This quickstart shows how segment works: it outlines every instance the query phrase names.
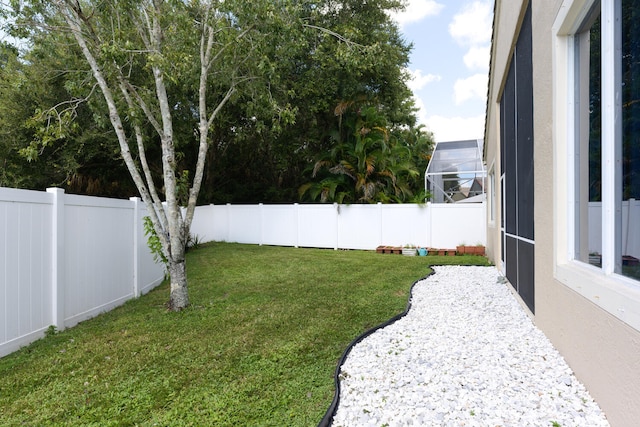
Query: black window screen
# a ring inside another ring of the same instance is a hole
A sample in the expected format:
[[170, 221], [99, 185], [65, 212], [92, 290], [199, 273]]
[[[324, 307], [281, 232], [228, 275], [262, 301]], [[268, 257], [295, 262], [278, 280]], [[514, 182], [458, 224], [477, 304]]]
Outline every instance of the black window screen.
[[501, 101], [501, 161], [503, 176], [503, 221], [504, 233], [503, 244], [505, 268], [507, 277], [530, 309], [534, 312], [534, 187], [533, 112], [532, 43], [531, 11], [530, 4], [527, 9], [506, 79]]
[[532, 66], [532, 36], [530, 11], [528, 11], [523, 24], [516, 47], [516, 59], [518, 76], [517, 81], [517, 99], [516, 106], [517, 126], [516, 149], [517, 174], [518, 236], [533, 240], [534, 236], [533, 207], [534, 200], [533, 163], [534, 154], [533, 145], [533, 89]]
[[516, 141], [517, 131], [516, 87], [516, 83], [515, 72], [516, 64], [512, 63], [508, 75], [502, 99], [502, 103], [504, 106], [503, 143], [504, 151], [504, 172], [505, 178], [504, 182], [505, 190], [505, 228], [507, 233], [513, 234], [517, 234], [517, 212], [516, 207], [517, 189], [516, 174], [517, 160], [517, 146]]

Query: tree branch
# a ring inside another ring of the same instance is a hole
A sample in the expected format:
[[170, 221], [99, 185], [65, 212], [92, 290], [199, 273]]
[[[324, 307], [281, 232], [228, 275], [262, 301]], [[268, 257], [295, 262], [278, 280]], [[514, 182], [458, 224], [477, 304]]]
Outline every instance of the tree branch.
[[161, 126], [148, 106], [144, 100], [133, 86], [120, 72], [119, 77], [120, 82], [125, 86], [126, 91], [131, 94], [135, 98], [137, 105], [141, 108], [144, 113], [146, 117], [152, 125], [160, 137], [164, 136], [163, 135], [163, 131]]
[[[139, 125], [135, 121], [133, 125], [136, 138], [140, 161], [150, 193], [154, 202], [154, 206], [159, 214], [159, 219], [163, 229], [167, 231], [168, 227], [166, 216], [163, 208], [162, 207], [162, 201], [159, 196], [156, 189], [152, 174], [147, 161], [143, 135]], [[122, 80], [120, 82], [120, 89], [130, 109], [134, 110], [135, 106], [127, 89], [126, 84], [129, 83]]]
[[328, 29], [310, 24], [302, 24], [303, 27], [311, 28], [314, 29], [319, 30], [334, 37], [343, 42], [347, 44], [363, 48], [365, 48], [365, 46], [361, 44], [352, 41], [343, 36], [338, 33]]
[[91, 68], [95, 79], [102, 92], [108, 108], [109, 114], [109, 118], [116, 133], [120, 148], [122, 157], [143, 200], [149, 209], [149, 213], [166, 253], [170, 254], [170, 243], [163, 229], [161, 229], [161, 223], [159, 219], [150, 195], [132, 157], [124, 129], [115, 100], [102, 70], [93, 54], [89, 48], [77, 19], [81, 19], [76, 14], [75, 9], [67, 7], [67, 1], [61, 0], [54, 0], [54, 3], [66, 21], [80, 48]]

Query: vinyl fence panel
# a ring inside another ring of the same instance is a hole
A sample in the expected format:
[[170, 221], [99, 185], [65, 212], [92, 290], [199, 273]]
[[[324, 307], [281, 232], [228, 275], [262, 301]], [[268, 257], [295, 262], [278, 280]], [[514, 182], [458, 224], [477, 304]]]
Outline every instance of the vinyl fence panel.
[[430, 246], [441, 248], [453, 248], [462, 243], [469, 245], [486, 244], [486, 212], [485, 203], [479, 204], [474, 204], [465, 203], [461, 204], [432, 204], [430, 213], [429, 230], [428, 234], [430, 242]]
[[228, 231], [228, 240], [233, 242], [242, 243], [260, 243], [261, 233], [261, 214], [258, 206], [244, 205], [235, 205], [230, 207], [228, 222], [229, 226]]
[[45, 192], [0, 188], [0, 358], [43, 336], [50, 325], [62, 329], [106, 311], [158, 285], [164, 277], [164, 267], [154, 262], [143, 235], [142, 218], [146, 210], [138, 199], [124, 200], [68, 195], [59, 189], [50, 189]]
[[130, 200], [100, 199], [92, 197], [65, 195], [65, 202], [65, 283], [65, 326], [72, 326], [82, 320], [121, 304], [134, 296], [133, 280], [134, 276], [133, 216], [134, 212]]
[[[199, 215], [194, 215], [191, 230], [197, 230], [197, 232], [191, 232], [192, 236], [197, 237], [201, 241], [225, 240], [223, 237], [222, 239], [217, 235], [218, 227], [217, 228], [218, 221], [214, 216], [219, 208], [222, 208], [219, 210], [226, 210], [224, 206], [205, 205], [198, 208]], [[223, 222], [225, 225], [224, 229], [226, 233], [226, 215]]]
[[338, 210], [340, 205], [298, 205], [298, 246], [305, 247], [330, 248], [338, 249]]
[[[633, 220], [640, 217], [640, 200], [630, 199], [621, 202], [621, 255], [629, 255], [640, 259], [640, 222]], [[602, 202], [588, 202], [588, 208], [589, 226], [588, 233], [588, 246], [589, 253], [602, 253], [602, 230], [600, 224], [602, 224]]]
[[381, 240], [382, 244], [397, 246], [411, 244], [422, 247], [428, 247], [433, 246], [429, 240], [428, 233], [428, 227], [431, 209], [427, 205], [399, 204], [397, 205], [384, 205], [381, 214], [381, 231], [382, 235]]
[[622, 202], [622, 255], [629, 255], [640, 259], [640, 221], [636, 220], [640, 217], [640, 200], [631, 199], [626, 201]]
[[[51, 236], [49, 232], [52, 220], [51, 197], [48, 193], [7, 189], [0, 189], [0, 356], [16, 349], [24, 342], [29, 342], [38, 338], [42, 332], [52, 323], [51, 282], [48, 274], [51, 270], [52, 248]], [[5, 344], [10, 351], [2, 351]]]
[[261, 244], [281, 246], [297, 246], [297, 229], [298, 209], [297, 205], [292, 206], [288, 205], [259, 205], [259, 209], [261, 214], [260, 224], [261, 232]]
[[381, 214], [382, 205], [339, 205], [338, 238], [338, 248], [353, 249], [368, 249], [375, 248], [382, 244], [381, 237]]

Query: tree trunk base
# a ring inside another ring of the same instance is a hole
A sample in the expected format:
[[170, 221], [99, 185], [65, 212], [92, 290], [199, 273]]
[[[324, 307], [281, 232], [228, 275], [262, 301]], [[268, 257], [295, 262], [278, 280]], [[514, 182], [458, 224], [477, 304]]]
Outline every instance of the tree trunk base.
[[170, 263], [169, 269], [171, 286], [170, 293], [170, 298], [167, 304], [167, 308], [172, 311], [179, 311], [189, 306], [189, 302], [185, 260], [181, 262], [175, 263]]

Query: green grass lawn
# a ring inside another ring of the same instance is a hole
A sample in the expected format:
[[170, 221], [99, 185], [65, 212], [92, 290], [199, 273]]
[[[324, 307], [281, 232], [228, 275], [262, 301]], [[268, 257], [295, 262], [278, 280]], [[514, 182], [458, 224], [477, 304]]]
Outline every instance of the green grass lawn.
[[408, 257], [363, 251], [338, 251], [211, 243], [187, 254], [191, 307], [179, 313], [168, 312], [163, 306], [169, 296], [166, 283], [144, 296], [110, 312], [48, 337], [0, 360], [0, 425], [42, 425], [247, 426], [316, 426], [333, 399], [333, 376], [338, 360], [348, 344], [361, 333], [403, 311], [413, 282], [429, 273], [428, 263], [485, 264], [487, 259], [473, 256], [451, 257]]

